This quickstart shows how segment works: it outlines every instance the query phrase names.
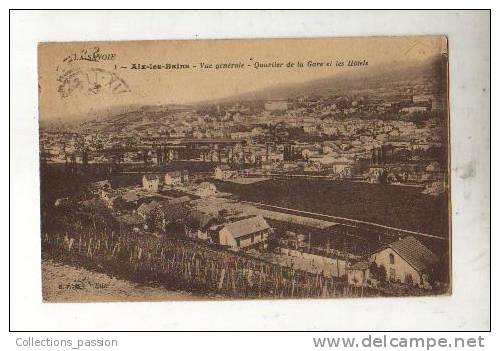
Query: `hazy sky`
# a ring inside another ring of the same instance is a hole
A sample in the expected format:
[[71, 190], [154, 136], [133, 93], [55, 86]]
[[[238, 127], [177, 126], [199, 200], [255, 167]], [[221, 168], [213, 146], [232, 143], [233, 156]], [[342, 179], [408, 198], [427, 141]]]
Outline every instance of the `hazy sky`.
[[[90, 111], [119, 105], [186, 103], [223, 98], [229, 96], [257, 90], [280, 84], [298, 83], [328, 77], [351, 70], [365, 70], [382, 65], [390, 65], [395, 62], [424, 60], [446, 51], [446, 40], [442, 37], [367, 37], [361, 38], [307, 39], [227, 40], [154, 41], [47, 43], [39, 45], [39, 68], [40, 120], [45, 121], [62, 118], [69, 120], [86, 114]], [[132, 69], [132, 64], [149, 65], [182, 64], [189, 65], [190, 69]], [[335, 61], [344, 61], [346, 66], [349, 60], [366, 60], [369, 66], [349, 67], [335, 67]], [[97, 47], [101, 56], [98, 62], [85, 60], [71, 60], [83, 53], [92, 56]], [[264, 63], [279, 62], [285, 64], [280, 68], [254, 68], [255, 62]], [[244, 68], [215, 69], [215, 64], [242, 63]], [[307, 61], [318, 62], [332, 62], [334, 66], [308, 67]], [[209, 69], [201, 68], [201, 62], [214, 65]], [[303, 62], [305, 67], [297, 67], [297, 61]], [[293, 62], [295, 67], [286, 67], [287, 62]]]

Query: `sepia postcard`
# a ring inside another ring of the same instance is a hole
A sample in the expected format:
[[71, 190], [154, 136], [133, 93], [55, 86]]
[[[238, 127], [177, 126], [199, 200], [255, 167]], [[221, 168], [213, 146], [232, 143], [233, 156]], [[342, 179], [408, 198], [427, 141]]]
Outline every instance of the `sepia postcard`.
[[45, 302], [70, 302], [252, 299], [405, 297], [451, 294], [451, 240], [449, 168], [448, 50], [446, 36], [383, 37], [89, 42], [45, 42], [38, 45], [42, 290]]

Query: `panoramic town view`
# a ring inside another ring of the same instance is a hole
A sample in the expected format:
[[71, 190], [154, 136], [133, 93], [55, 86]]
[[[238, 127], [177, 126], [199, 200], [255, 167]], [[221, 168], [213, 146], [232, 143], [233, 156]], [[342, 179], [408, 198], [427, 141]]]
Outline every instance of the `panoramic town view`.
[[56, 120], [40, 124], [40, 148], [43, 296], [46, 301], [280, 298], [314, 298], [435, 295], [451, 293], [448, 167], [448, 130], [446, 56], [440, 56], [409, 67], [400, 67], [367, 77], [348, 75], [228, 97], [224, 99], [190, 104], [158, 104], [128, 105], [106, 110], [77, 121]]

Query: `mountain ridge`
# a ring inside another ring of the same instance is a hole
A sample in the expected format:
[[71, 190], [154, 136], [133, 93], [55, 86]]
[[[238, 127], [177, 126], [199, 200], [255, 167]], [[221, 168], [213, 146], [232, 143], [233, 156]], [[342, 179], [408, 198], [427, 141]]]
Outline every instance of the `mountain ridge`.
[[447, 55], [440, 55], [421, 62], [395, 62], [390, 65], [381, 65], [372, 67], [368, 70], [343, 72], [336, 75], [295, 84], [282, 84], [261, 89], [251, 92], [229, 96], [221, 99], [202, 101], [190, 104], [172, 104], [142, 105], [136, 104], [113, 106], [98, 110], [93, 110], [70, 119], [71, 122], [61, 120], [57, 121], [40, 121], [40, 126], [60, 124], [71, 126], [82, 126], [94, 122], [110, 122], [114, 120], [124, 123], [127, 118], [133, 119], [140, 115], [148, 114], [153, 118], [155, 114], [182, 109], [192, 109], [202, 106], [224, 103], [238, 102], [292, 99], [302, 95], [317, 95], [322, 96], [335, 94], [352, 95], [353, 91], [373, 89], [377, 86], [388, 86], [397, 81], [418, 79], [423, 77], [434, 79], [444, 92], [443, 79], [446, 67]]

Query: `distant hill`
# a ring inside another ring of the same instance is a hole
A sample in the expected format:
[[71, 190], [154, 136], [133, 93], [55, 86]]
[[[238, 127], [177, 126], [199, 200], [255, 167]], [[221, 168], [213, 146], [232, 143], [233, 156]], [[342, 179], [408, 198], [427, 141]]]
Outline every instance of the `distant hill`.
[[117, 131], [121, 128], [127, 128], [134, 125], [137, 127], [144, 123], [144, 119], [160, 122], [162, 118], [175, 111], [192, 110], [194, 107], [187, 105], [176, 105], [172, 104], [166, 105], [125, 105], [117, 106], [101, 109], [96, 109], [84, 114], [72, 116], [66, 119], [60, 118], [56, 120], [40, 121], [40, 127], [45, 128], [60, 127], [65, 128], [92, 129], [106, 131]]
[[78, 121], [78, 128], [89, 130], [98, 130], [108, 132], [114, 132], [135, 130], [139, 130], [143, 128], [160, 128], [166, 124], [166, 119], [174, 112], [193, 110], [193, 107], [188, 105], [178, 105], [170, 104], [168, 105], [142, 105], [144, 106], [132, 105], [122, 106], [111, 111], [107, 110], [102, 110], [95, 113], [96, 117], [91, 115], [86, 117], [89, 119]]
[[72, 116], [66, 120], [59, 119], [48, 122], [40, 122], [41, 128], [56, 125], [69, 127], [76, 126], [89, 129], [114, 130], [126, 129], [132, 125], [139, 129], [144, 124], [145, 117], [150, 119], [150, 123], [159, 123], [168, 113], [181, 110], [190, 110], [198, 106], [216, 103], [227, 103], [240, 101], [288, 99], [303, 95], [311, 95], [324, 96], [334, 94], [352, 95], [362, 91], [366, 92], [372, 89], [387, 87], [402, 81], [415, 81], [423, 78], [435, 81], [436, 89], [443, 91], [444, 85], [443, 77], [446, 66], [446, 56], [438, 56], [423, 62], [395, 62], [388, 65], [369, 66], [359, 70], [344, 72], [330, 77], [298, 84], [283, 84], [252, 92], [230, 96], [222, 99], [206, 101], [191, 105], [125, 105], [90, 111], [84, 115]]
[[340, 73], [334, 76], [294, 85], [280, 85], [257, 91], [232, 96], [212, 102], [224, 102], [254, 100], [272, 100], [293, 98], [302, 95], [317, 95], [322, 96], [334, 93], [347, 94], [353, 90], [374, 88], [405, 80], [415, 80], [421, 78], [426, 78], [435, 79], [437, 85], [442, 85], [443, 70], [446, 68], [446, 57], [438, 56], [423, 62], [396, 62], [389, 65], [369, 66], [360, 70]]

